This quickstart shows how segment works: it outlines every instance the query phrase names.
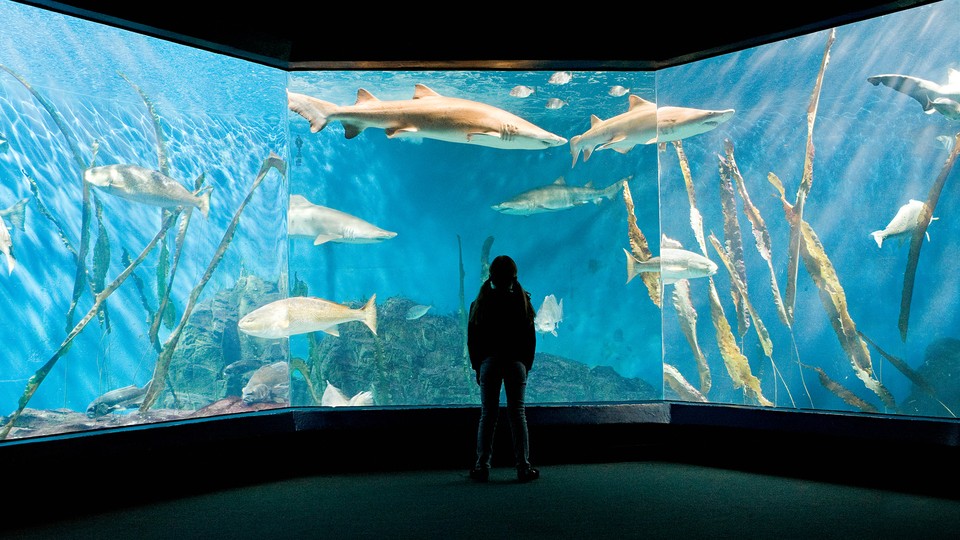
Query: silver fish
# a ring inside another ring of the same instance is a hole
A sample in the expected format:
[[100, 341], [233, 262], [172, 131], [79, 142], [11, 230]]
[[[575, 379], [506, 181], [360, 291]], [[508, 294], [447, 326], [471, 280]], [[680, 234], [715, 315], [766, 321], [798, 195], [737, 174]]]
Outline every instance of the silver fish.
[[143, 401], [150, 383], [149, 382], [142, 387], [131, 385], [110, 391], [100, 396], [88, 405], [86, 411], [86, 415], [91, 418], [99, 417], [116, 410], [138, 407]]
[[430, 310], [432, 306], [428, 305], [415, 305], [410, 308], [406, 311], [405, 318], [408, 320], [414, 320], [418, 319], [422, 317]]
[[283, 403], [289, 400], [290, 377], [288, 364], [284, 360], [261, 367], [254, 372], [242, 390], [241, 400], [248, 405], [255, 403]]
[[960, 120], [960, 70], [950, 69], [948, 75], [948, 82], [943, 85], [913, 76], [896, 74], [884, 74], [867, 77], [867, 81], [876, 86], [883, 84], [916, 100], [927, 114], [938, 112], [952, 120]]
[[548, 81], [549, 84], [562, 85], [569, 83], [572, 79], [572, 73], [564, 71], [558, 71], [551, 75]]
[[679, 140], [710, 131], [731, 118], [735, 113], [734, 109], [710, 110], [668, 106], [660, 107], [632, 93], [629, 97], [629, 111], [603, 121], [595, 115], [591, 115], [591, 126], [587, 131], [570, 139], [570, 146], [574, 167], [582, 150], [584, 163], [588, 160], [593, 151], [611, 149], [620, 153], [627, 153], [637, 144], [645, 145]]
[[537, 331], [541, 333], [550, 333], [557, 337], [557, 328], [559, 323], [563, 321], [563, 300], [557, 301], [555, 295], [551, 294], [545, 297], [539, 309], [537, 310], [534, 322]]
[[[911, 199], [908, 203], [900, 207], [894, 217], [887, 225], [884, 229], [872, 232], [871, 235], [877, 243], [878, 247], [882, 247], [883, 241], [888, 238], [898, 238], [902, 241], [905, 236], [911, 235], [917, 226], [921, 210], [926, 206], [925, 202]], [[926, 236], [929, 242], [929, 232]], [[931, 217], [931, 220], [939, 219]]]
[[557, 98], [549, 98], [546, 103], [545, 108], [555, 110], [560, 109], [568, 104], [567, 102], [561, 99]]
[[683, 279], [708, 277], [716, 273], [718, 267], [716, 263], [704, 256], [688, 250], [672, 248], [661, 248], [660, 255], [644, 261], [638, 261], [628, 250], [624, 249], [627, 260], [627, 283], [642, 272], [660, 272], [662, 282], [667, 285]]
[[309, 121], [313, 133], [320, 131], [331, 121], [338, 120], [343, 125], [345, 137], [351, 140], [367, 128], [383, 128], [388, 138], [431, 139], [505, 149], [541, 150], [565, 144], [567, 139], [549, 132], [516, 115], [490, 105], [470, 100], [443, 96], [422, 84], [416, 84], [413, 99], [381, 101], [365, 89], [359, 89], [355, 105], [341, 106], [302, 94], [288, 92], [288, 108]]
[[13, 254], [13, 246], [12, 237], [3, 217], [10, 221], [12, 227], [21, 231], [25, 230], [25, 211], [26, 205], [29, 199], [25, 198], [19, 201], [7, 209], [0, 210], [0, 253], [5, 254], [8, 271], [8, 274], [12, 273], [16, 265], [16, 260]]
[[377, 312], [375, 302], [376, 294], [373, 294], [363, 307], [354, 309], [344, 305], [320, 298], [298, 296], [275, 301], [255, 309], [238, 320], [238, 330], [256, 337], [277, 339], [318, 331], [322, 331], [330, 335], [339, 336], [338, 325], [346, 322], [357, 321], [363, 322], [375, 335], [377, 331]]
[[631, 90], [628, 88], [626, 88], [620, 85], [614, 85], [609, 88], [608, 93], [611, 96], [616, 97], [620, 97], [628, 93]]
[[291, 195], [288, 212], [288, 236], [294, 238], [308, 238], [313, 240], [314, 246], [329, 242], [356, 244], [375, 243], [394, 238], [398, 233], [380, 228], [364, 220], [344, 212], [312, 203], [301, 195]]
[[596, 189], [592, 187], [592, 182], [588, 182], [584, 187], [567, 186], [563, 177], [559, 177], [551, 184], [523, 192], [508, 200], [492, 206], [493, 209], [505, 214], [518, 215], [526, 215], [563, 210], [590, 203], [598, 204], [604, 200], [612, 198], [621, 192], [626, 179], [622, 179], [603, 189]]
[[522, 85], [518, 85], [513, 87], [509, 93], [509, 95], [519, 98], [525, 98], [535, 93], [535, 89], [527, 86]]
[[328, 381], [321, 399], [321, 405], [330, 407], [345, 406], [364, 406], [373, 405], [373, 395], [371, 391], [362, 391], [349, 398], [338, 388]]
[[193, 194], [176, 180], [155, 170], [128, 164], [117, 164], [88, 168], [83, 173], [83, 180], [93, 186], [112, 195], [143, 204], [167, 208], [184, 206], [198, 208], [204, 217], [208, 217], [210, 202], [210, 187], [204, 187]]

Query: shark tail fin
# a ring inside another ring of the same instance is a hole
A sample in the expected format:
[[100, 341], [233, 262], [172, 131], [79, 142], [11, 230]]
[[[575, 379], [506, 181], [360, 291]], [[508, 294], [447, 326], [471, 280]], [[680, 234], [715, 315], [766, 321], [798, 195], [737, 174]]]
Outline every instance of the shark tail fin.
[[308, 96], [301, 94], [293, 93], [288, 91], [288, 109], [300, 115], [310, 123], [310, 131], [315, 134], [325, 128], [328, 122], [328, 117], [337, 107], [335, 104]]
[[363, 307], [361, 309], [364, 315], [362, 320], [374, 334], [375, 336], [377, 333], [377, 311], [375, 302], [376, 294], [373, 294]]
[[626, 256], [626, 260], [627, 278], [626, 283], [628, 283], [637, 275], [636, 266], [636, 260], [630, 252], [624, 248], [623, 250]]
[[572, 168], [576, 165], [580, 152], [580, 144], [581, 136], [577, 135], [578, 136], [573, 136], [570, 140], [570, 147], [573, 160], [572, 163]]
[[198, 194], [198, 207], [202, 215], [207, 218], [209, 214], [210, 204], [210, 200], [212, 189], [212, 187], [205, 189], [201, 191], [203, 192]]
[[30, 199], [24, 198], [11, 207], [8, 216], [12, 225], [16, 228], [22, 231], [25, 230], [25, 213], [26, 205]]
[[883, 231], [877, 231], [871, 232], [871, 235], [877, 243], [878, 247], [882, 247], [882, 243], [884, 238]]

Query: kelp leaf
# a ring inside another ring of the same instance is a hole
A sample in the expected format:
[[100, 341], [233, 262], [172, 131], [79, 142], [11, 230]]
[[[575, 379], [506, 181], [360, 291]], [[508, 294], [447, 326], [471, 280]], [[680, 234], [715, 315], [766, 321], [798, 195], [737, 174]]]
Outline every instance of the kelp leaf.
[[677, 140], [672, 143], [677, 154], [689, 201], [691, 217], [690, 221], [693, 232], [696, 238], [702, 254], [707, 257], [707, 249], [703, 230], [702, 221], [697, 205], [695, 191], [688, 161], [683, 150], [682, 141]]
[[911, 368], [906, 362], [901, 359], [886, 352], [861, 332], [857, 331], [860, 337], [873, 347], [899, 371], [911, 381], [918, 388], [924, 391], [940, 404], [951, 416], [956, 417], [952, 410], [940, 400], [933, 386], [919, 373]]
[[750, 327], [744, 299], [741, 295], [745, 294], [747, 279], [744, 260], [742, 234], [739, 224], [732, 175], [729, 165], [722, 156], [718, 156], [719, 160], [720, 194], [725, 244], [725, 251], [727, 259], [728, 272], [738, 280], [742, 287], [736, 287], [731, 279], [731, 296], [736, 308], [738, 335], [742, 338]]
[[731, 328], [724, 313], [723, 308], [712, 277], [709, 277], [711, 315], [715, 330], [718, 345], [728, 373], [733, 381], [735, 388], [743, 388], [749, 397], [753, 398], [760, 404], [766, 406], [773, 406], [773, 403], [763, 396], [759, 381], [752, 373], [747, 359], [742, 353], [737, 344]]
[[706, 402], [707, 398], [699, 391], [690, 384], [675, 367], [667, 363], [663, 363], [663, 380], [680, 398], [686, 401]]
[[743, 203], [743, 210], [745, 215], [750, 223], [754, 237], [757, 251], [767, 264], [770, 276], [770, 284], [774, 302], [780, 319], [786, 326], [791, 327], [790, 320], [785, 310], [772, 261], [772, 244], [771, 237], [758, 208], [753, 204], [742, 176], [735, 161], [733, 145], [730, 141], [726, 139], [725, 144], [726, 160], [727, 166], [735, 182], [738, 193]]
[[816, 371], [820, 382], [823, 387], [830, 391], [846, 403], [866, 413], [875, 413], [879, 411], [876, 407], [861, 399], [844, 387], [827, 376], [823, 369], [813, 366], [804, 366]]
[[[634, 209], [634, 205], [628, 182], [623, 182], [623, 196], [625, 203], [628, 225], [628, 237], [632, 255], [639, 261], [649, 260], [652, 256], [646, 237], [638, 227]], [[647, 288], [649, 297], [657, 307], [662, 307], [661, 284], [659, 272], [644, 272], [639, 275]]]
[[[98, 234], [94, 247], [91, 282], [95, 296], [100, 293], [103, 289], [109, 267], [111, 254], [109, 239], [106, 228], [103, 221], [102, 206], [98, 199], [94, 198], [97, 221], [98, 223]], [[107, 311], [107, 305], [105, 301], [101, 306], [101, 310], [98, 315], [107, 332], [110, 331], [109, 317]]]
[[[153, 313], [153, 308], [151, 307], [146, 295], [146, 287], [143, 281], [136, 272], [132, 272], [130, 277], [134, 280], [135, 285], [138, 291], [141, 303], [147, 313], [146, 319], [148, 323], [152, 319]], [[121, 261], [124, 266], [130, 266], [132, 263], [129, 253], [125, 247], [122, 247]]]
[[696, 330], [698, 315], [693, 305], [690, 294], [689, 280], [681, 279], [674, 283], [672, 298], [674, 307], [677, 313], [681, 329], [694, 355], [700, 379], [700, 386], [699, 393], [704, 395], [709, 393], [712, 385], [711, 373], [706, 359], [699, 345]]
[[920, 254], [927, 228], [931, 220], [945, 182], [960, 153], [960, 133], [957, 133], [953, 147], [936, 181], [929, 191], [927, 199], [918, 216], [918, 224], [912, 234], [907, 264], [904, 277], [898, 326], [902, 341], [906, 342], [914, 283]]

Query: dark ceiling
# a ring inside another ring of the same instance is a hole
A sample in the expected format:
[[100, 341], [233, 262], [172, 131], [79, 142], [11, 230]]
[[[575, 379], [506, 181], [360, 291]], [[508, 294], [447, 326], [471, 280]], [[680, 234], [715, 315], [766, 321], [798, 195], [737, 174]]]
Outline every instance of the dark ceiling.
[[287, 70], [322, 69], [616, 69], [647, 70], [660, 69], [935, 2], [917, 1], [836, 0], [831, 2], [635, 2], [592, 6], [581, 2], [566, 6], [548, 3], [494, 5], [475, 2], [436, 7], [414, 2], [395, 2], [389, 5], [313, 2], [222, 2], [171, 0], [157, 2], [128, 0], [71, 0], [59, 2], [39, 0], [24, 3]]

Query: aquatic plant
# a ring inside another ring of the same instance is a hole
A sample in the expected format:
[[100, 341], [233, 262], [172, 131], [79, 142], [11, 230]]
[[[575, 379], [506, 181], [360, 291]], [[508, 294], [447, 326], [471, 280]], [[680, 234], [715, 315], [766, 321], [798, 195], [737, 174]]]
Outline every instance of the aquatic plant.
[[[631, 250], [631, 255], [640, 261], [646, 261], [653, 257], [646, 238], [642, 231], [638, 227], [631, 193], [628, 183], [623, 183], [623, 194], [626, 210], [628, 226], [627, 234]], [[662, 304], [662, 296], [660, 274], [656, 272], [643, 272], [640, 276], [647, 288], [648, 295], [652, 302], [659, 308]]]

